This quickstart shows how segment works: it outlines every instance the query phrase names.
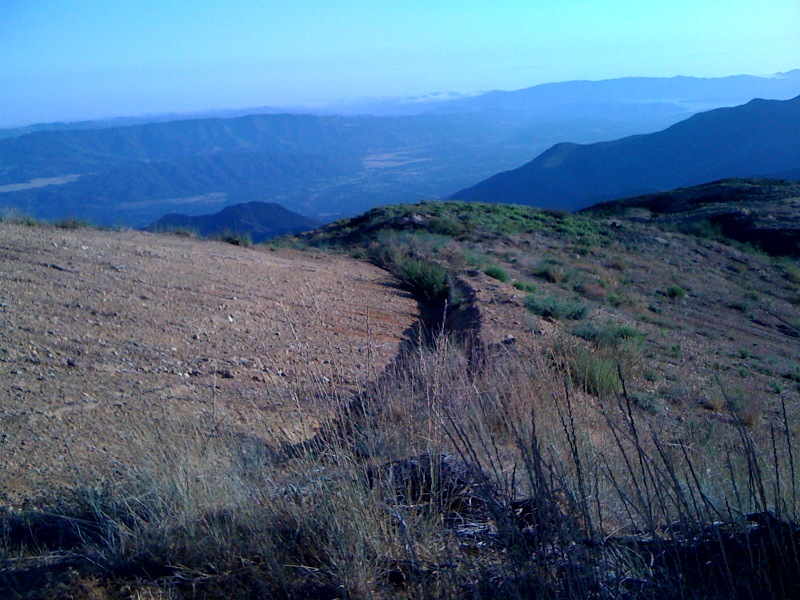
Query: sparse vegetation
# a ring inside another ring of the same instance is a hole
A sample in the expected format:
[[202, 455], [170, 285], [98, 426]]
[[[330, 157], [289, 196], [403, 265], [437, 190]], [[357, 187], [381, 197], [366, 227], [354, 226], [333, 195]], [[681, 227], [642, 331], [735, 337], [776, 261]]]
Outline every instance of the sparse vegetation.
[[593, 323], [587, 322], [574, 326], [571, 331], [576, 336], [591, 342], [597, 346], [616, 347], [627, 341], [643, 342], [645, 336], [641, 331], [631, 326], [610, 324], [603, 326], [599, 326]]
[[534, 275], [543, 279], [546, 281], [557, 284], [566, 283], [571, 274], [560, 261], [555, 259], [546, 259], [539, 264], [534, 271]]
[[525, 292], [532, 293], [537, 291], [537, 287], [534, 282], [528, 281], [515, 280], [512, 284], [514, 288]]
[[[449, 306], [427, 322], [385, 370], [346, 388], [310, 368], [306, 375], [259, 371], [255, 399], [276, 384], [305, 432], [292, 442], [262, 403], [251, 413], [206, 399], [196, 419], [178, 423], [154, 405], [135, 424], [123, 423], [125, 461], [74, 465], [73, 496], [39, 510], [0, 512], [0, 595], [36, 568], [53, 574], [37, 580], [39, 596], [172, 597], [623, 598], [790, 597], [798, 587], [797, 408], [799, 375], [792, 321], [798, 317], [786, 264], [736, 252], [729, 261], [718, 243], [688, 247], [679, 281], [674, 265], [659, 263], [664, 247], [647, 248], [653, 236], [609, 231], [588, 217], [515, 207], [433, 202], [381, 208], [302, 236], [276, 241], [273, 247], [307, 248], [315, 261], [324, 252], [343, 252], [386, 268], [427, 307]], [[750, 273], [764, 273], [757, 300], [748, 298], [744, 285]], [[486, 280], [479, 271], [526, 293], [523, 311], [517, 291]], [[714, 256], [691, 267], [696, 249]], [[682, 303], [688, 282], [695, 303]], [[746, 318], [757, 301], [759, 322]], [[454, 304], [466, 309], [449, 322]], [[483, 325], [497, 328], [483, 341]], [[61, 275], [63, 265], [44, 264]]]
[[590, 311], [589, 306], [582, 302], [565, 300], [557, 296], [543, 296], [535, 294], [529, 294], [525, 300], [525, 306], [527, 310], [533, 313], [546, 318], [552, 318], [558, 320], [568, 319], [575, 320], [586, 318]]
[[[685, 452], [643, 420], [660, 411], [654, 396], [622, 396], [615, 365], [588, 352], [572, 354], [569, 371], [576, 385], [603, 399], [595, 409], [559, 381], [558, 372], [538, 362], [535, 379], [509, 357], [493, 356], [483, 370], [470, 374], [461, 352], [442, 337], [434, 347], [409, 356], [404, 368], [353, 405], [328, 399], [335, 410], [313, 440], [284, 452], [270, 440], [268, 423], [250, 424], [265, 436], [262, 447], [243, 440], [233, 419], [223, 414], [189, 428], [167, 428], [155, 419], [130, 431], [128, 461], [112, 470], [80, 473], [85, 484], [72, 503], [57, 508], [58, 517], [32, 511], [3, 515], [4, 552], [72, 557], [72, 568], [56, 582], [74, 596], [102, 577], [102, 587], [111, 594], [129, 590], [222, 597], [234, 591], [280, 596], [369, 597], [378, 594], [402, 597], [590, 597], [601, 588], [626, 597], [644, 587], [665, 590], [663, 597], [707, 597], [767, 589], [771, 596], [797, 584], [797, 571], [792, 567], [797, 538], [776, 537], [771, 525], [791, 528], [793, 483], [781, 488], [780, 472], [767, 467], [773, 457], [795, 452], [789, 438], [773, 437], [773, 448], [749, 444], [724, 456]], [[611, 442], [598, 449], [588, 436], [590, 422], [593, 435], [606, 435]], [[734, 413], [749, 428], [757, 423], [741, 406]], [[713, 481], [697, 478], [701, 466], [715, 475]], [[760, 550], [754, 554], [741, 544], [757, 539]], [[749, 515], [750, 527], [734, 515]], [[711, 524], [721, 516], [730, 524]]]
[[484, 270], [484, 273], [489, 276], [502, 282], [506, 282], [509, 280], [509, 276], [507, 272], [501, 267], [497, 265], [491, 265]]
[[58, 219], [51, 222], [52, 225], [58, 228], [65, 229], [77, 229], [88, 228], [93, 226], [90, 222], [73, 218], [64, 218], [62, 219]]
[[236, 246], [249, 247], [253, 246], [252, 236], [247, 232], [225, 232], [218, 238], [219, 240]]
[[666, 295], [670, 298], [678, 300], [684, 299], [687, 294], [686, 289], [679, 285], [675, 284], [669, 286], [666, 290]]

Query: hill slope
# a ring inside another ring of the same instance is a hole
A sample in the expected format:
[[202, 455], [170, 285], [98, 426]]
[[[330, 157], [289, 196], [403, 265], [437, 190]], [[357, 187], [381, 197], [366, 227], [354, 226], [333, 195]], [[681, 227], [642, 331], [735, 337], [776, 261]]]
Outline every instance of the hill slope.
[[[720, 79], [673, 78], [668, 80], [644, 78], [551, 84], [514, 92], [497, 92], [451, 101], [353, 104], [349, 117], [288, 114], [251, 114], [223, 113], [227, 118], [186, 118], [176, 121], [143, 123], [128, 121], [33, 127], [8, 133], [8, 139], [0, 139], [0, 211], [14, 210], [42, 219], [74, 218], [106, 225], [144, 226], [167, 213], [205, 214], [235, 203], [254, 201], [277, 202], [295, 212], [327, 218], [355, 215], [375, 205], [442, 197], [473, 182], [515, 167], [564, 139], [585, 144], [663, 129], [701, 108], [732, 105], [757, 96], [785, 98], [790, 90], [800, 94], [800, 71], [773, 78], [740, 77]], [[385, 117], [363, 116], [372, 109]]]
[[585, 214], [654, 223], [661, 227], [722, 239], [726, 238], [753, 245], [770, 254], [800, 257], [800, 182], [792, 181], [749, 179], [730, 179], [661, 193], [602, 203], [583, 210]]
[[698, 114], [661, 132], [588, 145], [565, 143], [556, 145], [522, 167], [496, 175], [474, 186], [455, 193], [453, 198], [494, 202], [507, 202], [568, 209], [583, 208], [600, 201], [662, 191], [730, 177], [754, 177], [793, 172], [800, 168], [800, 97], [786, 101], [754, 100], [743, 106], [715, 110]]
[[[484, 203], [431, 202], [378, 208], [300, 236], [292, 242], [319, 247], [309, 252], [241, 248], [177, 236], [0, 224], [0, 351], [1, 462], [0, 506], [0, 597], [259, 596], [264, 597], [527, 597], [608, 597], [753, 598], [793, 597], [800, 584], [795, 558], [800, 550], [795, 464], [800, 464], [800, 265], [793, 259], [775, 258], [672, 230], [657, 219], [623, 218]], [[442, 284], [447, 292], [437, 321], [410, 328], [421, 314], [410, 293]], [[333, 246], [389, 267], [399, 279], [365, 262], [322, 250]]]
[[318, 220], [294, 213], [275, 203], [250, 202], [229, 206], [218, 212], [210, 215], [191, 216], [175, 213], [167, 215], [147, 226], [145, 230], [154, 232], [163, 231], [188, 230], [204, 237], [216, 237], [228, 234], [248, 236], [255, 244], [281, 235], [294, 234], [313, 229], [321, 224]]

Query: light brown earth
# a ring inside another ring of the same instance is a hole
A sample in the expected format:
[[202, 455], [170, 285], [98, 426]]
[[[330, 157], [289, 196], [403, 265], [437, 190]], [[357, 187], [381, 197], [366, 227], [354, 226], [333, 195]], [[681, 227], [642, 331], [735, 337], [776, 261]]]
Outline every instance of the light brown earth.
[[418, 319], [418, 305], [385, 271], [348, 257], [242, 247], [175, 236], [22, 226], [5, 223], [0, 225], [0, 505], [27, 503], [62, 485], [70, 487], [85, 460], [124, 460], [121, 441], [143, 423], [190, 426], [226, 415], [246, 431], [253, 420], [272, 425], [288, 443], [312, 434], [318, 412], [314, 397], [343, 395], [374, 378], [393, 357]]

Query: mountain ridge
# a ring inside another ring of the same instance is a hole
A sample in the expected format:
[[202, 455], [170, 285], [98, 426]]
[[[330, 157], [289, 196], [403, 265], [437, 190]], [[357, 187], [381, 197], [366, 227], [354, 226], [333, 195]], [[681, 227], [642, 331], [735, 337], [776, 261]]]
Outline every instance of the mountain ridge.
[[[784, 80], [739, 76], [726, 80], [679, 79], [658, 83], [662, 86], [688, 86], [696, 92], [646, 91], [652, 81], [647, 78], [554, 84], [522, 91], [433, 103], [426, 114], [381, 116], [335, 116], [284, 114], [243, 115], [232, 118], [196, 118], [100, 129], [68, 129], [34, 132], [0, 141], [0, 209], [43, 219], [76, 218], [101, 225], [141, 227], [168, 213], [205, 214], [231, 204], [252, 201], [276, 202], [295, 212], [327, 219], [354, 215], [377, 205], [446, 197], [454, 191], [513, 168], [564, 140], [585, 144], [665, 129], [693, 112], [673, 102], [677, 98], [718, 102], [732, 94], [716, 87], [721, 85], [753, 91], [749, 83], [792, 86], [800, 94], [800, 71], [788, 74]], [[775, 174], [793, 171], [796, 165], [775, 169]], [[553, 101], [544, 101], [553, 90], [560, 90]], [[607, 90], [586, 95], [580, 90]], [[535, 102], [526, 99], [531, 94], [541, 98]], [[650, 191], [647, 187], [632, 192]]]
[[452, 195], [456, 199], [529, 204], [551, 208], [580, 209], [601, 201], [662, 191], [730, 177], [758, 177], [800, 169], [800, 96], [786, 101], [755, 99], [740, 107], [724, 108], [697, 114], [662, 131], [587, 145], [568, 143], [557, 144], [519, 168], [501, 173]]

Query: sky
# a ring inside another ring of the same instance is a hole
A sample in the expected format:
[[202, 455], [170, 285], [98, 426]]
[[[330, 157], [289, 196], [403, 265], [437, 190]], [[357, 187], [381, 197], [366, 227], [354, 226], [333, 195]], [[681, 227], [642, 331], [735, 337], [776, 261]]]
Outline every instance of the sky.
[[351, 0], [246, 0], [0, 0], [0, 128], [37, 122], [66, 121], [233, 108], [319, 106], [349, 98], [423, 95], [444, 92], [471, 93], [496, 89], [513, 90], [549, 82], [639, 76], [666, 77], [680, 75], [711, 77], [741, 74], [768, 75], [800, 68], [800, 0], [492, 0]]

